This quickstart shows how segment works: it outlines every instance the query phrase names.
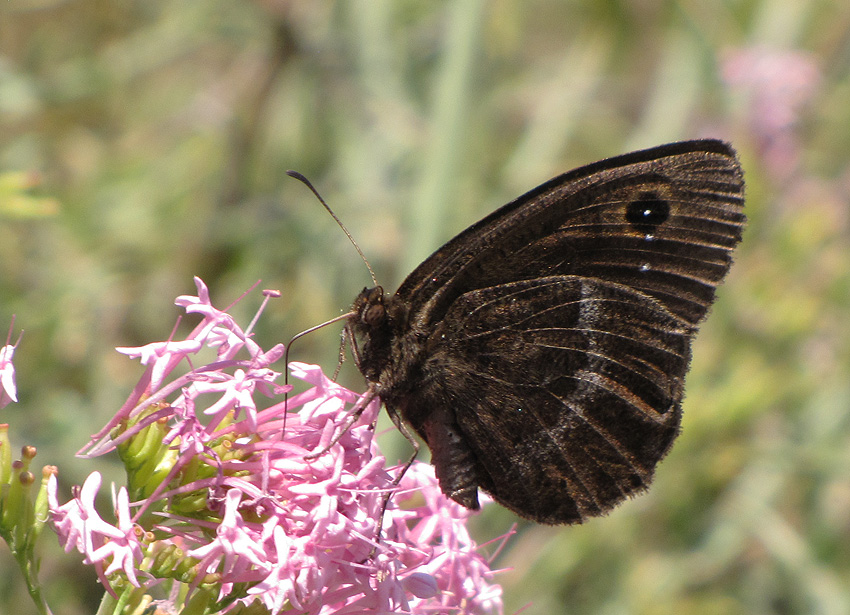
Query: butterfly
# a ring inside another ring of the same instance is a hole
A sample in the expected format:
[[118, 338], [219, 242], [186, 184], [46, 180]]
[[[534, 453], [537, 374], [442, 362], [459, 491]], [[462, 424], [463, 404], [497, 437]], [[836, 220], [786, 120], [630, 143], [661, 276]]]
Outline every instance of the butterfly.
[[365, 289], [356, 297], [346, 325], [356, 364], [397, 425], [410, 425], [427, 444], [443, 494], [470, 509], [479, 509], [479, 488], [520, 516], [545, 524], [573, 524], [608, 512], [621, 501], [645, 489], [680, 430], [681, 406], [693, 339], [731, 265], [731, 252], [741, 239], [745, 218], [743, 172], [732, 147], [720, 140], [697, 140], [664, 145], [596, 162], [556, 177], [500, 208], [447, 242], [413, 271], [392, 296], [379, 286]]

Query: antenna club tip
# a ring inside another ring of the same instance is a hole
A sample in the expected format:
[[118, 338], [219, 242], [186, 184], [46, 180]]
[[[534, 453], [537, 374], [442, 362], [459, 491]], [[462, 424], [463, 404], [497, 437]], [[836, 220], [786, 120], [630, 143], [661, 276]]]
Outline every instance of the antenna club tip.
[[366, 265], [375, 286], [379, 286], [378, 285], [374, 272], [369, 264], [362, 251], [350, 233], [346, 228], [341, 221], [331, 209], [308, 179], [300, 173], [292, 170], [287, 170], [286, 174], [302, 182], [309, 188], [340, 227], [351, 242], [358, 253]]

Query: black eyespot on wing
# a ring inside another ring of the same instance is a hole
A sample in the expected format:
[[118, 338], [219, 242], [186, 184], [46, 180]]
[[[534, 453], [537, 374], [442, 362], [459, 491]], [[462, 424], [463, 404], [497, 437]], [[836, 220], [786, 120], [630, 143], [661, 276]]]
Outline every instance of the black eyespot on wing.
[[639, 193], [638, 198], [628, 205], [626, 213], [626, 220], [641, 232], [648, 233], [668, 220], [671, 211], [669, 203], [658, 193], [654, 191], [644, 191]]

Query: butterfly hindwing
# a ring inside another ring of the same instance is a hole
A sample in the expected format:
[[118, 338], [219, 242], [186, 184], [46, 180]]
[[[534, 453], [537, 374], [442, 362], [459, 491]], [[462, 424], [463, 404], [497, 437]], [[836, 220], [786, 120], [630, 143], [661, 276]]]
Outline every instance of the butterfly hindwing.
[[[659, 304], [623, 286], [569, 275], [511, 283], [471, 292], [457, 300], [434, 333], [416, 396], [408, 396], [399, 410], [428, 441], [439, 479], [462, 491], [467, 487], [454, 476], [459, 472], [519, 514], [547, 523], [577, 522], [606, 511], [622, 499], [648, 485], [656, 462], [665, 454], [678, 431], [683, 382], [688, 363], [692, 326], [669, 314]], [[456, 429], [471, 452], [473, 472], [464, 466], [456, 445], [449, 455], [443, 455], [439, 434]], [[434, 411], [435, 406], [452, 408], [451, 423], [444, 426]]]

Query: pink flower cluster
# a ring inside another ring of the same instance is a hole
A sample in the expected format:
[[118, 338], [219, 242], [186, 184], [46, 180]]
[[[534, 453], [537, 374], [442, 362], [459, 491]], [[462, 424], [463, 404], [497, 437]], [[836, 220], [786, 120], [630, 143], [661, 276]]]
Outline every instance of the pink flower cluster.
[[[169, 341], [121, 351], [148, 366], [144, 376], [120, 411], [85, 449], [89, 457], [117, 449], [127, 469], [129, 483], [114, 495], [117, 523], [106, 522], [94, 506], [101, 476], [94, 472], [67, 503], [59, 505], [55, 476], [48, 487], [52, 522], [66, 551], [79, 550], [114, 595], [137, 586], [151, 592], [159, 584], [161, 610], [178, 612], [190, 596], [206, 591], [213, 601], [204, 612], [223, 612], [259, 601], [273, 613], [293, 609], [299, 613], [420, 612], [501, 613], [501, 589], [491, 581], [490, 567], [464, 526], [470, 512], [444, 497], [429, 465], [415, 463], [396, 486], [374, 439], [374, 421], [380, 407], [376, 400], [368, 406], [359, 421], [337, 439], [338, 432], [360, 397], [325, 377], [319, 367], [292, 363], [292, 375], [310, 384], [310, 389], [286, 399], [271, 365], [283, 355], [282, 345], [264, 352], [230, 315], [211, 306], [206, 286], [197, 278], [198, 297], [179, 297], [176, 303], [203, 320], [184, 341]], [[192, 368], [191, 358], [206, 348], [216, 350], [213, 362]], [[172, 373], [185, 360], [191, 368], [175, 378]], [[380, 518], [385, 495], [394, 490], [384, 517]], [[267, 408], [257, 404], [256, 392], [269, 399]]]

